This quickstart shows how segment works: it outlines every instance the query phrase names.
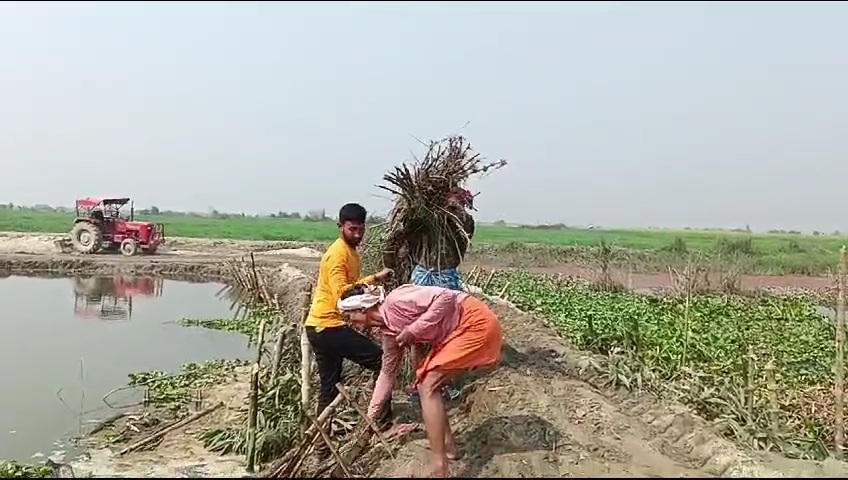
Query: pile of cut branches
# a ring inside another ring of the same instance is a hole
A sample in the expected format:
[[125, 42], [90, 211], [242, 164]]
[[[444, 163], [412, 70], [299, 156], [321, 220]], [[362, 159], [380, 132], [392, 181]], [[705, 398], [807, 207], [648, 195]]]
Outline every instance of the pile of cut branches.
[[408, 279], [414, 262], [422, 258], [441, 260], [447, 248], [456, 248], [461, 241], [467, 244], [470, 240], [463, 227], [462, 219], [447, 208], [449, 196], [458, 189], [463, 187], [470, 177], [498, 169], [506, 165], [506, 161], [487, 162], [479, 153], [474, 152], [471, 145], [464, 137], [456, 135], [430, 142], [425, 156], [421, 159], [416, 158], [412, 165], [403, 164], [384, 175], [384, 184], [377, 186], [393, 195], [394, 204], [384, 225], [372, 229], [366, 241], [365, 264], [372, 268], [373, 257], [376, 252], [390, 251], [395, 257], [397, 279]]

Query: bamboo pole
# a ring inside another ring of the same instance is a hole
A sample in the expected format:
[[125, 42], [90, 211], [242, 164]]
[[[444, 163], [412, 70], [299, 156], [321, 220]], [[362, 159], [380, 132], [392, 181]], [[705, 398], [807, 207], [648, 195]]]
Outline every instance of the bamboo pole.
[[747, 423], [750, 424], [753, 422], [754, 396], [755, 390], [755, 358], [753, 346], [749, 343], [747, 350], [746, 360], [747, 366], [747, 374], [745, 391], [745, 395], [747, 419]]
[[346, 476], [348, 478], [352, 477], [350, 469], [338, 450], [333, 444], [329, 436], [315, 418], [307, 412], [303, 412], [308, 421], [314, 426], [335, 459], [338, 466]]
[[[305, 324], [308, 317], [312, 298], [312, 290], [311, 285], [307, 285], [307, 290], [304, 291], [303, 301], [301, 305], [301, 320], [300, 325], [301, 333], [300, 337], [301, 357], [301, 407], [303, 412], [309, 412], [311, 393], [311, 380], [312, 352], [311, 345], [308, 339]], [[306, 423], [302, 423], [302, 429], [306, 429]]]
[[493, 279], [496, 273], [496, 269], [492, 269], [481, 288], [484, 292], [487, 289], [490, 283]]
[[259, 375], [265, 335], [266, 321], [263, 319], [260, 323], [257, 344], [258, 348], [257, 361], [253, 365], [251, 371], [249, 398], [247, 438], [247, 461], [246, 469], [248, 473], [253, 473], [255, 468], [257, 431]]
[[250, 384], [247, 435], [246, 471], [253, 474], [255, 467], [257, 430], [258, 408], [258, 391], [259, 365], [256, 363], [252, 366], [250, 378]]
[[510, 288], [510, 283], [508, 280], [504, 285], [499, 294], [498, 293], [498, 297], [505, 299], [505, 294], [507, 293], [509, 286]]
[[777, 435], [779, 427], [778, 423], [779, 407], [777, 392], [778, 387], [775, 372], [776, 367], [772, 358], [765, 367], [769, 405], [769, 417], [770, 427], [774, 435]]
[[[270, 465], [266, 471], [260, 473], [257, 477], [264, 478], [287, 478], [292, 476], [299, 467], [309, 449], [318, 437], [317, 427], [313, 426], [306, 432], [297, 448], [291, 450], [281, 459]], [[332, 414], [344, 400], [344, 396], [340, 392], [333, 401], [322, 411], [317, 420], [319, 425], [323, 425]]]
[[846, 312], [845, 307], [846, 273], [848, 273], [848, 254], [846, 254], [846, 246], [841, 247], [837, 292], [837, 309], [835, 321], [835, 330], [836, 356], [834, 364], [834, 395], [835, 399], [834, 430], [834, 450], [837, 458], [843, 458], [844, 450], [844, 352]]
[[372, 433], [376, 434], [379, 441], [391, 458], [395, 458], [389, 445], [383, 436], [378, 426], [354, 400], [341, 383], [337, 383], [336, 387], [339, 392], [357, 412], [366, 423], [366, 424], [370, 429]]

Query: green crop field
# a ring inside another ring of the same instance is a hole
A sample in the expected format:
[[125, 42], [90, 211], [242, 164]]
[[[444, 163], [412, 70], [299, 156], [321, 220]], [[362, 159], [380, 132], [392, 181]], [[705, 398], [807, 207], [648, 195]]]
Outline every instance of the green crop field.
[[[509, 246], [534, 244], [555, 247], [596, 247], [603, 241], [615, 247], [637, 251], [662, 253], [664, 258], [691, 252], [741, 256], [756, 260], [758, 271], [773, 273], [816, 273], [834, 266], [840, 246], [848, 242], [848, 237], [832, 235], [771, 234], [753, 234], [742, 232], [694, 230], [601, 230], [531, 227], [513, 227], [504, 225], [480, 224], [474, 241], [478, 244]], [[280, 241], [325, 242], [337, 237], [337, 228], [332, 221], [307, 221], [298, 219], [242, 217], [216, 218], [183, 214], [139, 215], [139, 219], [164, 223], [167, 236], [185, 237]], [[43, 233], [63, 233], [69, 231], [73, 218], [73, 214], [58, 212], [39, 212], [34, 210], [0, 209], [0, 231]]]

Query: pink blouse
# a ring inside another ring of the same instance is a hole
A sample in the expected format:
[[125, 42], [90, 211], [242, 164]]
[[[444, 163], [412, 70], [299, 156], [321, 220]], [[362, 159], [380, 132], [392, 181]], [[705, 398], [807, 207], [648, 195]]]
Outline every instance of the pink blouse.
[[397, 344], [395, 337], [405, 331], [411, 336], [412, 342], [434, 345], [438, 345], [457, 328], [461, 311], [461, 302], [469, 295], [465, 292], [430, 286], [402, 285], [388, 294], [380, 308], [386, 326], [383, 330], [383, 350], [382, 365], [369, 406], [368, 415], [373, 418], [390, 395], [403, 357], [403, 350]]

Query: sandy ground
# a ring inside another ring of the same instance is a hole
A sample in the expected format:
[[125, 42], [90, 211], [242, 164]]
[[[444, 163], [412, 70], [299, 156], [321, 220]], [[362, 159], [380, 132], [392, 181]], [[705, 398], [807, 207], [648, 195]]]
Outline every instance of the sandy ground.
[[[542, 322], [501, 301], [494, 307], [502, 320], [507, 346], [502, 367], [494, 372], [465, 383], [459, 402], [449, 413], [465, 457], [453, 465], [454, 474], [469, 477], [559, 477], [582, 476], [702, 477], [707, 476], [762, 477], [848, 477], [846, 463], [797, 461], [767, 454], [747, 452], [714, 433], [710, 425], [682, 405], [663, 402], [654, 397], [606, 388], [603, 377], [584, 368], [590, 357], [573, 349]], [[252, 250], [274, 251], [256, 255], [257, 263], [277, 267], [282, 278], [291, 268], [314, 270], [317, 254], [300, 249], [295, 254], [286, 250], [285, 245], [251, 242], [174, 239], [160, 256], [124, 258], [119, 255], [72, 255], [49, 250], [55, 236], [0, 235], [0, 276], [14, 274], [138, 272], [201, 280], [217, 279], [223, 275], [222, 260], [243, 255]], [[168, 435], [155, 450], [133, 452], [118, 458], [108, 449], [93, 450], [89, 460], [75, 463], [76, 476], [161, 477], [237, 477], [245, 475], [242, 457], [219, 456], [205, 451], [194, 436], [201, 428], [229, 420], [243, 411], [247, 389], [243, 370], [234, 381], [204, 391], [205, 407], [222, 400], [225, 408]], [[394, 461], [366, 456], [357, 467], [377, 476], [402, 477], [422, 475], [429, 455], [422, 434], [398, 445]]]

